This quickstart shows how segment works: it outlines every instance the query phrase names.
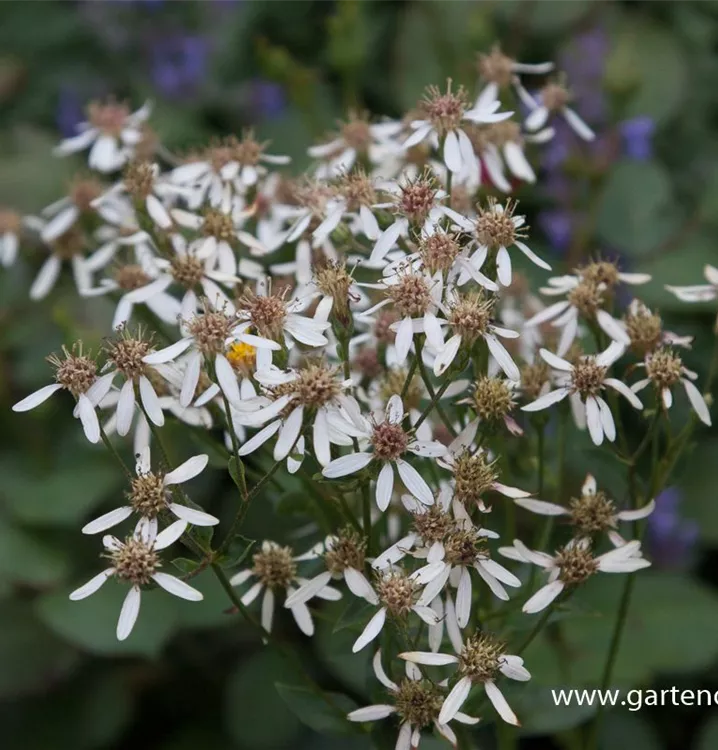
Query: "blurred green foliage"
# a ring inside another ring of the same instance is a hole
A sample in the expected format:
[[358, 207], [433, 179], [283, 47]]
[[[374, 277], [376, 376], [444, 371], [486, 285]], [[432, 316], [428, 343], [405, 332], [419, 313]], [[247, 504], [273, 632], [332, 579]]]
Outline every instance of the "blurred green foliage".
[[[51, 158], [60, 111], [68, 102], [113, 93], [139, 104], [145, 96], [157, 101], [152, 123], [170, 149], [183, 151], [212, 137], [253, 125], [304, 168], [306, 146], [353, 106], [396, 117], [413, 106], [426, 85], [450, 76], [474, 89], [474, 55], [498, 40], [521, 61], [553, 60], [587, 29], [602, 27], [610, 47], [599, 88], [611, 101], [606, 126], [637, 116], [650, 116], [656, 124], [655, 151], [650, 161], [611, 157], [575, 166], [569, 208], [583, 223], [567, 253], [572, 262], [599, 251], [621, 252], [627, 264], [653, 273], [656, 281], [641, 294], [647, 303], [658, 306], [677, 332], [696, 332], [697, 342], [686, 363], [704, 373], [715, 314], [712, 305], [685, 306], [663, 291], [662, 284], [700, 283], [703, 263], [718, 261], [718, 139], [716, 135], [718, 56], [718, 2], [640, 3], [507, 0], [500, 2], [207, 2], [4, 2], [0, 10], [0, 202], [30, 213], [60, 197], [77, 164]], [[242, 748], [367, 748], [369, 736], [343, 722], [302, 685], [301, 678], [239, 623], [214, 579], [206, 572], [193, 580], [206, 597], [201, 609], [161, 593], [143, 598], [143, 613], [130, 640], [118, 643], [113, 631], [122, 591], [112, 583], [82, 603], [69, 602], [66, 594], [97, 567], [96, 544], [78, 534], [84, 520], [114, 504], [124, 487], [108, 456], [83, 442], [65, 404], [52, 402], [30, 415], [12, 415], [9, 404], [49, 380], [43, 356], [78, 335], [97, 347], [108, 326], [110, 311], [101, 299], [80, 304], [62, 284], [44, 304], [31, 304], [26, 293], [38, 260], [31, 255], [0, 275], [0, 718], [3, 750]], [[718, 606], [716, 566], [718, 542], [716, 436], [703, 433], [676, 478], [686, 497], [685, 513], [699, 522], [700, 543], [694, 569], [668, 573], [657, 570], [640, 577], [615, 673], [619, 684], [644, 687], [689, 676], [688, 685], [718, 689]], [[572, 747], [572, 732], [592, 711], [554, 707], [548, 687], [595, 685], [605, 656], [619, 589], [612, 579], [594, 581], [575, 600], [561, 630], [551, 629], [526, 654], [533, 678], [527, 690], [508, 696], [524, 719], [524, 736], [556, 734], [558, 746]], [[361, 617], [338, 602], [341, 629], [319, 620], [320, 637], [308, 643], [279, 622], [280, 634], [300, 643], [303, 662], [344, 712], [371, 699], [367, 656], [350, 654]], [[611, 711], [603, 731], [602, 748], [718, 748], [718, 723], [705, 712], [647, 709], [640, 714]], [[199, 35], [209, 43], [205, 75], [183, 95], [169, 97], [153, 79], [153, 52], [170, 34]], [[287, 537], [295, 522], [297, 484], [276, 497], [276, 510], [253, 507], [245, 531], [251, 539]], [[208, 480], [196, 488], [205, 508], [224, 517], [232, 508], [232, 485], [228, 478], [221, 485]], [[588, 468], [597, 471], [588, 443], [578, 440], [569, 456], [574, 487]], [[530, 213], [552, 206], [551, 194], [526, 195]], [[623, 492], [608, 463], [598, 476], [618, 497]], [[371, 735], [377, 747], [393, 747], [392, 733], [379, 726]], [[268, 83], [279, 103], [261, 104]], [[536, 244], [550, 248], [551, 240], [536, 233]], [[192, 448], [178, 437], [176, 452]]]

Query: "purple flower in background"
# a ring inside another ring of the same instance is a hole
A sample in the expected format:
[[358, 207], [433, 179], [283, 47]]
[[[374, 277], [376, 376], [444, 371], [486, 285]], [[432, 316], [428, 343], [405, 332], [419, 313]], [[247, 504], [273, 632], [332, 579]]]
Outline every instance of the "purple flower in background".
[[698, 525], [695, 521], [685, 520], [679, 515], [679, 507], [682, 501], [682, 495], [676, 487], [669, 487], [658, 495], [656, 499], [656, 509], [648, 519], [648, 544], [653, 561], [656, 566], [666, 569], [676, 570], [685, 568], [690, 564], [693, 550], [698, 538]]
[[172, 34], [155, 40], [152, 46], [151, 77], [156, 87], [165, 95], [172, 98], [187, 97], [193, 94], [206, 77], [208, 65], [209, 47], [207, 39], [199, 35]]
[[269, 119], [273, 119], [281, 115], [286, 106], [286, 94], [284, 88], [278, 83], [264, 79], [258, 78], [251, 82], [250, 89], [250, 98], [252, 109], [262, 117]]
[[546, 210], [539, 213], [538, 220], [539, 225], [548, 238], [552, 247], [558, 254], [562, 254], [567, 251], [570, 245], [573, 234], [575, 222], [575, 218], [573, 214], [567, 210], [556, 208], [557, 209]]
[[623, 152], [626, 156], [632, 159], [643, 161], [650, 159], [653, 153], [652, 139], [655, 131], [655, 123], [652, 118], [645, 116], [639, 116], [622, 122], [619, 127], [622, 142]]
[[605, 119], [606, 103], [602, 88], [602, 83], [605, 67], [605, 62], [609, 52], [609, 39], [604, 29], [600, 27], [594, 27], [576, 37], [559, 58], [559, 68], [567, 73], [570, 88], [575, 97], [577, 112], [591, 124]]
[[59, 101], [56, 112], [56, 126], [63, 137], [68, 138], [77, 134], [76, 125], [86, 119], [84, 110], [80, 99], [76, 92], [71, 89], [63, 88], [60, 91]]

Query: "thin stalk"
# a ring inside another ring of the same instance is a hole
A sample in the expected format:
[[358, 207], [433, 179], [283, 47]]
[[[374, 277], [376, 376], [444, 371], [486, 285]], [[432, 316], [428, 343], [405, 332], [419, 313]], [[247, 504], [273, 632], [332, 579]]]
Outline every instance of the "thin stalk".
[[[435, 392], [422, 358], [422, 354], [423, 344], [420, 339], [417, 339], [417, 356], [419, 372], [431, 399], [435, 398]], [[438, 399], [436, 405], [436, 410], [442, 422], [453, 437], [457, 437], [457, 432], [450, 420], [444, 411]]]
[[414, 430], [417, 430], [433, 410], [440, 399], [451, 384], [451, 380], [447, 378], [440, 388], [435, 393], [429, 404], [422, 413], [417, 421], [413, 426]]

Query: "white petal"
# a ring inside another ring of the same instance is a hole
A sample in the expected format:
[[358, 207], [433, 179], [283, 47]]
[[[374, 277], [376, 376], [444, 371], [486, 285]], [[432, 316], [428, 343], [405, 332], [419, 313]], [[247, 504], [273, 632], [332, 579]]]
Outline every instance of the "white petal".
[[203, 358], [199, 351], [193, 351], [187, 359], [185, 372], [183, 377], [179, 400], [181, 406], [188, 407], [192, 402], [200, 376]]
[[605, 378], [604, 384], [612, 388], [625, 397], [634, 408], [641, 409], [643, 408], [643, 404], [629, 387], [620, 380], [613, 378]]
[[625, 510], [616, 514], [616, 516], [619, 520], [626, 521], [632, 521], [639, 520], [646, 517], [652, 513], [656, 506], [655, 501], [651, 500], [642, 508], [635, 510]]
[[146, 207], [149, 215], [156, 225], [162, 229], [169, 229], [172, 225], [172, 220], [169, 214], [157, 197], [153, 195], [149, 195], [146, 200]]
[[414, 333], [412, 319], [408, 317], [402, 319], [397, 328], [395, 342], [397, 360], [397, 364], [403, 364], [407, 357], [412, 345]]
[[564, 583], [559, 580], [555, 580], [540, 589], [531, 597], [526, 602], [522, 607], [522, 611], [529, 614], [538, 612], [543, 610], [553, 602], [564, 589]]
[[539, 106], [528, 115], [524, 123], [527, 130], [534, 131], [539, 130], [545, 124], [548, 119], [549, 113], [547, 107]]
[[370, 463], [375, 456], [371, 453], [352, 453], [334, 460], [321, 471], [324, 477], [331, 478], [336, 478], [344, 476], [360, 471]]
[[279, 434], [273, 453], [275, 461], [281, 460], [285, 458], [290, 454], [298, 439], [302, 428], [303, 423], [304, 411], [303, 406], [297, 406], [289, 415], [284, 422]]
[[237, 375], [229, 362], [223, 354], [217, 354], [215, 360], [216, 375], [218, 382], [229, 402], [235, 404], [240, 401], [240, 395]]
[[413, 605], [412, 610], [422, 621], [431, 626], [438, 625], [439, 619], [435, 611], [430, 607], [427, 606]]
[[136, 622], [139, 613], [141, 596], [140, 590], [137, 586], [133, 586], [128, 592], [124, 600], [117, 625], [116, 635], [118, 640], [125, 640], [130, 634]]
[[458, 657], [451, 654], [438, 653], [421, 651], [416, 651], [412, 652], [405, 652], [398, 654], [399, 658], [406, 660], [416, 664], [420, 664], [428, 666], [444, 666], [458, 663]]
[[219, 523], [219, 519], [207, 513], [193, 508], [175, 503], [170, 503], [169, 508], [172, 513], [178, 518], [196, 526], [212, 526]]
[[569, 511], [561, 506], [556, 504], [539, 500], [532, 498], [520, 498], [515, 501], [517, 505], [530, 511], [541, 515], [552, 516], [566, 515]]
[[494, 336], [487, 334], [484, 338], [492, 355], [509, 380], [516, 381], [520, 381], [520, 371], [508, 352], [505, 348]]
[[568, 107], [564, 107], [563, 113], [569, 125], [579, 137], [587, 141], [593, 141], [595, 138], [595, 134], [592, 130], [579, 116], [575, 111]]
[[469, 695], [472, 685], [470, 677], [462, 677], [454, 686], [443, 702], [438, 719], [439, 723], [446, 724], [453, 719], [455, 715], [462, 707]]
[[594, 397], [589, 396], [586, 401], [585, 405], [586, 409], [586, 421], [590, 436], [595, 445], [602, 445], [604, 438], [604, 433], [599, 404]]
[[297, 590], [293, 591], [286, 599], [284, 606], [290, 608], [298, 604], [305, 603], [310, 600], [322, 589], [328, 584], [332, 577], [330, 571], [324, 571], [309, 581], [300, 586]]
[[64, 387], [59, 384], [55, 383], [43, 387], [13, 405], [12, 410], [16, 412], [23, 412], [31, 410], [44, 402], [54, 393]]
[[44, 298], [50, 291], [54, 285], [57, 279], [61, 269], [61, 261], [59, 257], [55, 255], [51, 255], [44, 263], [30, 288], [29, 295], [32, 300], [38, 300]]
[[207, 465], [209, 458], [207, 454], [198, 454], [187, 460], [164, 477], [164, 485], [168, 486], [185, 482], [195, 477], [201, 473]]
[[569, 395], [570, 391], [568, 388], [559, 388], [540, 397], [533, 402], [522, 407], [521, 406], [522, 411], [526, 411], [530, 412], [542, 410], [554, 404], [559, 402]]
[[275, 597], [272, 588], [266, 588], [263, 596], [261, 608], [261, 614], [260, 618], [262, 627], [266, 632], [271, 632], [274, 612]]
[[258, 432], [241, 446], [238, 452], [241, 457], [249, 454], [260, 447], [279, 430], [282, 425], [281, 420], [276, 420], [270, 423]]
[[145, 375], [141, 375], [139, 381], [139, 390], [143, 405], [149, 418], [156, 426], [164, 426], [164, 416], [159, 399], [151, 383]]
[[397, 425], [401, 423], [404, 417], [404, 409], [401, 397], [397, 394], [393, 394], [389, 399], [386, 406], [385, 411], [386, 420], [391, 424]]
[[192, 339], [187, 337], [161, 350], [149, 354], [142, 358], [144, 363], [153, 365], [160, 364], [173, 360], [189, 348], [192, 343]]
[[99, 442], [100, 438], [100, 427], [95, 408], [85, 394], [80, 394], [78, 401], [78, 413], [86, 438], [93, 444]]
[[77, 601], [86, 598], [98, 590], [114, 572], [114, 568], [109, 568], [93, 577], [83, 585], [72, 592], [69, 596], [70, 600]]
[[412, 495], [425, 505], [432, 505], [434, 502], [433, 494], [429, 486], [413, 466], [401, 459], [397, 459], [396, 464], [401, 480]]
[[132, 514], [133, 510], [131, 506], [124, 506], [113, 510], [101, 516], [85, 525], [81, 530], [83, 534], [95, 534], [106, 530], [120, 523], [126, 519]]
[[360, 636], [355, 642], [352, 648], [353, 653], [357, 653], [378, 636], [384, 625], [386, 618], [386, 609], [380, 608], [371, 619]]
[[511, 284], [512, 274], [512, 268], [510, 255], [505, 247], [501, 247], [498, 251], [496, 258], [497, 272], [498, 279], [502, 286], [508, 286]]
[[79, 211], [77, 207], [72, 205], [61, 211], [48, 222], [44, 227], [41, 233], [41, 239], [47, 243], [54, 241], [66, 232], [75, 222], [79, 216]]
[[463, 165], [463, 161], [457, 136], [454, 131], [450, 131], [445, 138], [443, 153], [445, 163], [450, 171], [456, 173], [461, 171]]
[[161, 587], [170, 593], [185, 600], [194, 601], [201, 601], [203, 598], [203, 594], [179, 579], [171, 575], [160, 572], [156, 572], [152, 577], [155, 582]]
[[394, 479], [394, 473], [392, 463], [386, 462], [382, 468], [377, 479], [376, 490], [376, 499], [377, 505], [380, 511], [384, 512], [389, 505], [393, 491]]
[[154, 542], [154, 548], [157, 550], [161, 550], [167, 548], [181, 537], [187, 527], [187, 522], [181, 519], [172, 523], [158, 534]]
[[461, 573], [457, 590], [456, 601], [456, 615], [458, 624], [460, 628], [464, 628], [468, 623], [471, 612], [471, 603], [472, 589], [470, 573], [466, 567], [462, 567]]
[[508, 723], [515, 726], [519, 726], [519, 721], [511, 709], [503, 695], [493, 681], [489, 680], [484, 683], [484, 685], [487, 695], [490, 700], [503, 720]]
[[691, 381], [686, 378], [681, 378], [683, 385], [690, 402], [697, 415], [702, 422], [708, 426], [711, 426], [711, 419], [708, 407], [702, 395], [698, 389]]
[[375, 606], [379, 604], [379, 600], [377, 595], [369, 582], [361, 572], [353, 568], [346, 568], [344, 572], [344, 578], [350, 591], [356, 596], [363, 598]]
[[385, 687], [390, 690], [396, 691], [398, 688], [397, 684], [390, 679], [386, 674], [383, 667], [381, 655], [381, 650], [377, 650], [372, 661], [374, 672], [380, 683]]
[[347, 720], [355, 722], [362, 722], [379, 720], [387, 717], [396, 712], [396, 708], [388, 704], [377, 704], [354, 710], [347, 715]]
[[614, 420], [609, 407], [603, 398], [599, 397], [596, 397], [596, 402], [598, 403], [603, 431], [609, 442], [614, 442], [616, 438], [616, 429]]

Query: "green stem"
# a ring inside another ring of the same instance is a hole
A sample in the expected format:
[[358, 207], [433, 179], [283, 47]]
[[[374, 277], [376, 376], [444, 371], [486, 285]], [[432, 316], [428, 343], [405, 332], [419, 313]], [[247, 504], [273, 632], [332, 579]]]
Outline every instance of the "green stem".
[[447, 378], [438, 391], [436, 391], [428, 406], [426, 408], [422, 413], [417, 421], [413, 426], [414, 431], [418, 429], [435, 407], [445, 392], [451, 384], [451, 379]]
[[106, 447], [118, 462], [127, 476], [132, 480], [133, 474], [108, 437], [100, 423], [100, 433], [102, 441]]
[[[417, 356], [419, 372], [431, 399], [435, 399], [435, 392], [422, 358], [423, 342], [417, 338]], [[436, 410], [442, 422], [453, 437], [457, 437], [457, 432], [438, 400], [436, 402]]]

